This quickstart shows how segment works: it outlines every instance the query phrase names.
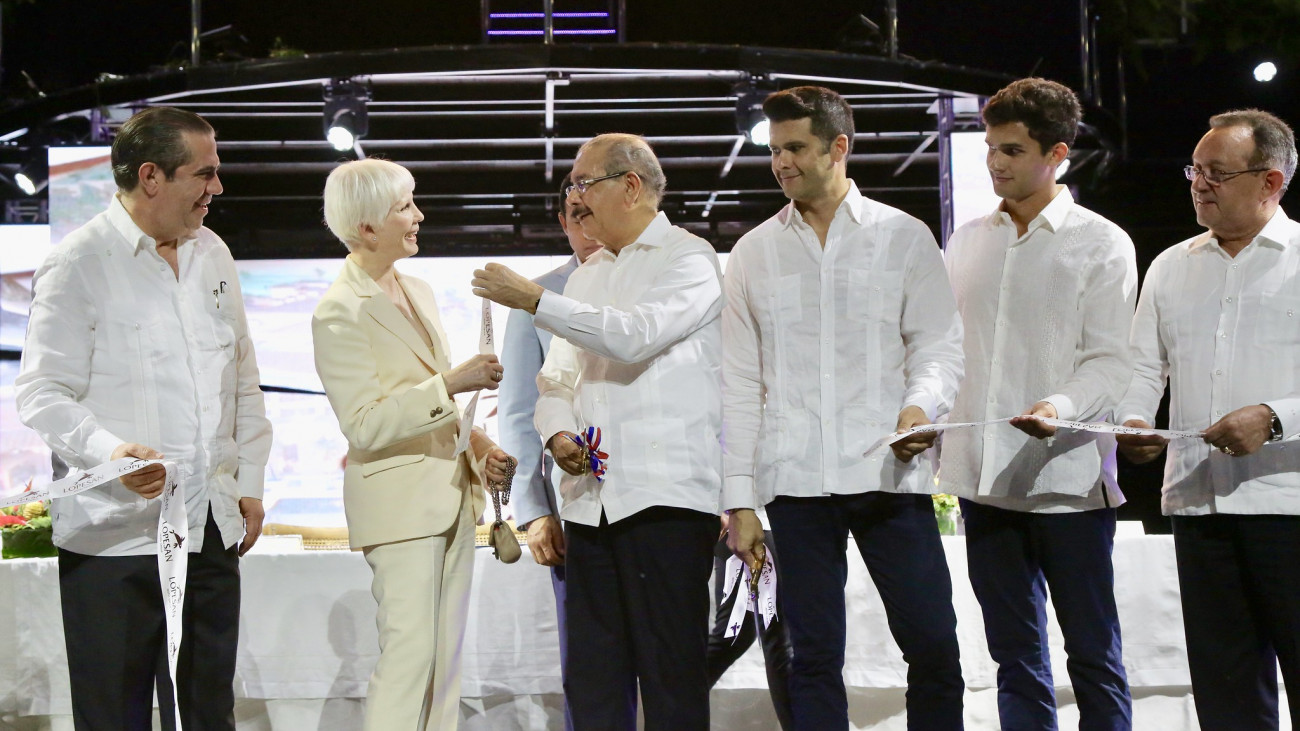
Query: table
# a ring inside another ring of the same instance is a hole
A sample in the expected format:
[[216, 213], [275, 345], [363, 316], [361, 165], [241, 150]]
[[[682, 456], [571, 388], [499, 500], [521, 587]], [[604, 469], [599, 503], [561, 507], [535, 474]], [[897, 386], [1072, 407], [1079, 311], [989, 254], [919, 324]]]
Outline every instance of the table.
[[[251, 554], [242, 560], [243, 598], [236, 690], [239, 731], [359, 728], [366, 684], [377, 655], [374, 601], [369, 592], [371, 573], [359, 553], [310, 551], [275, 555]], [[462, 729], [527, 730], [562, 728], [557, 634], [549, 571], [534, 564], [527, 552], [517, 565], [502, 565], [484, 548], [476, 552], [470, 617], [465, 638]], [[1186, 662], [1172, 541], [1168, 536], [1117, 537], [1114, 557], [1126, 666], [1134, 692], [1136, 728], [1195, 729]], [[0, 561], [0, 624], [8, 629], [10, 650], [0, 655], [0, 729], [69, 728], [70, 703], [58, 597], [57, 566], [52, 558]], [[906, 666], [886, 627], [882, 605], [855, 550], [850, 546], [849, 611], [846, 681], [850, 689], [850, 714], [854, 728], [902, 729]], [[996, 728], [995, 668], [986, 651], [979, 610], [967, 580], [963, 538], [943, 538], [952, 576], [967, 695], [967, 728]], [[713, 693], [714, 729], [776, 729], [766, 690], [761, 654], [755, 646], [719, 682]], [[1068, 686], [1060, 632], [1052, 623], [1053, 670], [1059, 686]], [[1078, 726], [1069, 687], [1059, 690], [1062, 728]]]

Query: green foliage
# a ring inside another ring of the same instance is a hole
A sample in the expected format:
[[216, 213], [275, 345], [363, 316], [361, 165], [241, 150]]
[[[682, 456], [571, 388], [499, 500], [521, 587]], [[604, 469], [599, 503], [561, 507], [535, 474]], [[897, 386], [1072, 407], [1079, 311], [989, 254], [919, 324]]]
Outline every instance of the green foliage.
[[[1274, 59], [1283, 62], [1300, 62], [1300, 0], [1096, 0], [1095, 8], [1100, 18], [1098, 29], [1102, 39], [1116, 44], [1130, 61], [1138, 61], [1138, 51], [1144, 45], [1190, 43], [1199, 61], [1223, 53], [1233, 53], [1254, 48], [1267, 48]], [[1187, 37], [1182, 37], [1182, 23], [1186, 17]]]

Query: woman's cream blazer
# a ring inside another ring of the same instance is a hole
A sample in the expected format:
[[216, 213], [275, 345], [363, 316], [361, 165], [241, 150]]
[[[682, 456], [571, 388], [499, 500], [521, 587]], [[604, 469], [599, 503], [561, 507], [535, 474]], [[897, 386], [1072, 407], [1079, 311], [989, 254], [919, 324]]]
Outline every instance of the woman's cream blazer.
[[350, 256], [339, 276], [317, 306], [312, 321], [316, 368], [349, 447], [344, 477], [344, 500], [350, 543], [354, 549], [443, 533], [454, 524], [465, 490], [472, 490], [475, 517], [484, 511], [483, 467], [470, 450], [456, 457], [459, 413], [454, 400], [447, 394], [441, 374], [450, 369], [447, 345], [431, 287], [419, 278], [397, 275], [410, 301], [433, 341], [430, 349], [375, 282]]

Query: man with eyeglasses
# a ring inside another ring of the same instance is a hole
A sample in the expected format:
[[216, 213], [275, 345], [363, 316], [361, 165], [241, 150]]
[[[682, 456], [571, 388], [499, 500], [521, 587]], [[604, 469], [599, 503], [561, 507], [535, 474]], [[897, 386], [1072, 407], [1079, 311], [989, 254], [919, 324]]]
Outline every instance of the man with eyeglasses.
[[[561, 678], [565, 676], [566, 656], [563, 651], [567, 629], [563, 604], [565, 593], [564, 538], [559, 519], [559, 498], [553, 484], [559, 484], [551, 460], [543, 454], [543, 445], [533, 423], [538, 395], [536, 379], [553, 339], [550, 333], [535, 326], [533, 316], [523, 309], [510, 310], [502, 345], [501, 360], [505, 373], [500, 384], [498, 419], [502, 448], [519, 459], [512, 506], [518, 529], [526, 532], [528, 546], [537, 564], [551, 568], [552, 583], [557, 605], [557, 628], [561, 644]], [[600, 242], [586, 237], [576, 219], [576, 208], [569, 199], [570, 178], [566, 175], [560, 190], [558, 221], [573, 254], [563, 265], [533, 280], [548, 291], [561, 292], [577, 267], [601, 247]], [[565, 729], [572, 731], [572, 724], [566, 704]]]
[[[557, 465], [567, 473], [562, 482], [568, 632], [566, 694], [575, 730], [634, 729], [638, 681], [647, 731], [708, 731], [709, 721], [706, 651], [710, 599], [708, 590], [721, 484], [721, 273], [717, 257], [709, 243], [670, 223], [659, 207], [666, 186], [663, 171], [647, 142], [633, 135], [607, 133], [584, 143], [575, 160], [567, 199], [584, 234], [605, 245], [573, 273], [562, 295], [549, 291], [496, 263], [474, 273], [474, 293], [509, 307], [535, 313], [535, 325], [556, 335], [538, 379], [540, 393], [535, 422]], [[599, 450], [586, 434], [600, 432]], [[608, 455], [603, 464], [591, 459], [597, 451]]]
[[[1203, 441], [1177, 440], [1168, 444], [1161, 510], [1172, 518], [1190, 672], [1198, 718], [1203, 729], [1278, 729], [1277, 667], [1280, 663], [1293, 724], [1300, 721], [1300, 450], [1292, 439], [1300, 429], [1300, 228], [1278, 205], [1296, 169], [1297, 153], [1292, 128], [1270, 113], [1251, 109], [1216, 115], [1185, 168], [1198, 222], [1208, 230], [1161, 253], [1148, 268], [1133, 324], [1131, 342], [1135, 369], [1128, 392], [1116, 412], [1126, 426], [1150, 427], [1168, 379], [1171, 391], [1170, 428], [1205, 431]], [[1155, 459], [1167, 445], [1161, 437], [1118, 437], [1121, 451], [1135, 463]]]

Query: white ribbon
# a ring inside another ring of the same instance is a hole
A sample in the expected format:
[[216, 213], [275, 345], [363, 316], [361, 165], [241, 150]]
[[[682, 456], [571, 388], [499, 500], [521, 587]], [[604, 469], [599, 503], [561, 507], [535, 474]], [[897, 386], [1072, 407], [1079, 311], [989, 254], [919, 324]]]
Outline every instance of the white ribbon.
[[[464, 412], [458, 426], [459, 428], [455, 457], [468, 450], [477, 405], [480, 392], [475, 392]], [[495, 353], [494, 346], [494, 334], [490, 300], [482, 298], [481, 324], [479, 346], [479, 353], [485, 355], [491, 355]]]
[[[172, 683], [176, 730], [182, 729], [177, 682], [177, 662], [182, 640], [182, 624], [188, 564], [188, 550], [185, 546], [188, 536], [188, 521], [183, 483], [176, 479], [174, 463], [166, 462], [166, 483], [162, 495], [157, 537], [158, 567], [164, 602], [169, 673]], [[219, 535], [208, 535], [205, 540], [220, 539]]]
[[78, 494], [94, 488], [109, 481], [159, 462], [129, 457], [125, 457], [102, 464], [89, 470], [75, 472], [42, 488], [28, 491], [8, 498], [0, 499], [0, 508], [9, 507], [22, 504], [60, 498]]
[[[770, 552], [765, 552], [764, 561], [758, 581], [758, 591], [753, 593], [747, 592], [752, 580], [752, 569], [738, 557], [734, 555], [729, 558], [725, 567], [724, 602], [735, 592], [745, 590], [748, 595], [743, 603], [737, 595], [723, 638], [733, 638], [737, 636], [748, 612], [754, 612], [756, 627], [761, 632], [763, 626], [769, 627], [777, 616], [776, 605], [777, 578]], [[763, 624], [758, 623], [761, 615]]]
[[[1054, 427], [1098, 433], [1139, 436], [1160, 436], [1167, 439], [1191, 438], [1200, 439], [1204, 436], [1203, 432], [1128, 427], [1115, 425], [1104, 422], [1082, 422], [1040, 417], [1036, 417], [1040, 422]], [[976, 422], [931, 424], [916, 426], [904, 431], [884, 436], [875, 442], [863, 453], [863, 457], [868, 457], [880, 449], [898, 442], [914, 434], [946, 431], [950, 429], [980, 427], [1007, 422], [1016, 417], [1007, 417], [998, 419]]]
[[60, 499], [84, 492], [150, 465], [162, 464], [166, 471], [157, 531], [157, 553], [159, 577], [164, 603], [167, 637], [167, 652], [177, 729], [182, 730], [176, 675], [178, 653], [182, 642], [182, 622], [188, 563], [188, 550], [185, 546], [188, 536], [188, 518], [183, 484], [177, 479], [175, 463], [158, 460], [147, 460], [127, 457], [114, 460], [84, 471], [79, 471], [52, 483], [41, 489], [27, 491], [16, 496], [0, 500], [0, 508], [31, 502]]

